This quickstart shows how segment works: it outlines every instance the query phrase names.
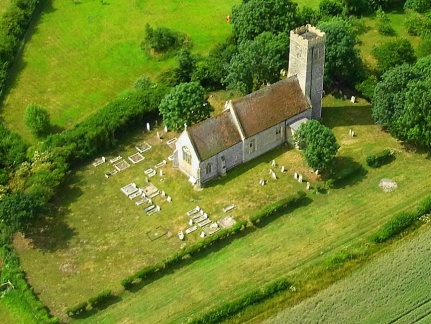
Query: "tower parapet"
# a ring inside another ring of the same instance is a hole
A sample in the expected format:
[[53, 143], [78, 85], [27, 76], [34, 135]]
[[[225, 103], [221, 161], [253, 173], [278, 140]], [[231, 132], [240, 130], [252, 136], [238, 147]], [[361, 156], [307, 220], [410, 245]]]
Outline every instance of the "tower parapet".
[[304, 94], [309, 97], [312, 105], [312, 118], [318, 119], [321, 118], [321, 114], [323, 86], [324, 67], [325, 55], [325, 46], [326, 34], [315, 27], [308, 25], [296, 28], [290, 32], [290, 46], [289, 63], [288, 76], [297, 75], [301, 88]]

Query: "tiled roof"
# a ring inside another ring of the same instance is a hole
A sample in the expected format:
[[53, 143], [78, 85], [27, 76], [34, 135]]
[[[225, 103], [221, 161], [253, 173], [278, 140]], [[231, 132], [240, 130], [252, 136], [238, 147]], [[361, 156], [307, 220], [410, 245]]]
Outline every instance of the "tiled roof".
[[201, 161], [205, 160], [240, 142], [241, 142], [241, 137], [233, 121], [230, 111], [227, 110], [218, 115], [207, 119], [199, 123], [188, 128], [187, 131], [192, 142], [197, 151]]
[[287, 79], [279, 81], [239, 99], [232, 101], [232, 104], [246, 137], [250, 137], [266, 129], [292, 117], [310, 108], [309, 102], [302, 92], [298, 80], [296, 76], [292, 76]]

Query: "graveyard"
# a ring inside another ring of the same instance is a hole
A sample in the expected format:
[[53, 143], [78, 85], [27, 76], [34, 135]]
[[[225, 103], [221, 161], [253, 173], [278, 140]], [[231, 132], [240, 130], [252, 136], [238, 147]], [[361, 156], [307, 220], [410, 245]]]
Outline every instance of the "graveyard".
[[[95, 315], [101, 318], [120, 318], [126, 304], [133, 303], [138, 321], [145, 316], [149, 321], [182, 319], [199, 306], [201, 311], [213, 307], [226, 297], [237, 296], [286, 272], [295, 272], [321, 257], [362, 240], [391, 216], [393, 212], [409, 208], [416, 201], [403, 198], [415, 195], [418, 200], [426, 195], [430, 180], [420, 176], [430, 167], [429, 162], [423, 155], [405, 150], [398, 142], [372, 123], [369, 105], [364, 100], [354, 104], [342, 97], [327, 96], [324, 101], [325, 124], [332, 127], [341, 147], [338, 157], [339, 167], [354, 160], [366, 166], [364, 159], [368, 154], [387, 148], [395, 151], [397, 160], [379, 169], [367, 169], [367, 173], [349, 181], [343, 187], [318, 194], [314, 189], [319, 177], [306, 166], [299, 151], [285, 145], [231, 171], [224, 177], [210, 183], [202, 189], [195, 189], [186, 176], [173, 168], [169, 158], [173, 152], [172, 144], [178, 134], [164, 131], [163, 127], [151, 125], [150, 131], [143, 129], [115, 150], [80, 168], [75, 172], [59, 198], [60, 209], [55, 216], [25, 238], [16, 235], [15, 243], [30, 282], [44, 303], [58, 316], [64, 318], [65, 308], [108, 288], [122, 292], [120, 280], [145, 266], [154, 264], [179, 250], [202, 240], [202, 236], [239, 220], [247, 220], [256, 210], [299, 190], [306, 191], [310, 200], [308, 204], [231, 243], [223, 249], [182, 267], [178, 274], [169, 275], [134, 293], [121, 293], [128, 303], [118, 303]], [[172, 295], [171, 287], [176, 285], [178, 280], [189, 287], [192, 283], [195, 288], [186, 294], [197, 294], [199, 302], [190, 297], [187, 302]], [[382, 179], [392, 179], [398, 186], [385, 193], [379, 185]], [[217, 279], [217, 288], [211, 289], [214, 284], [206, 280], [208, 270]], [[167, 305], [150, 296], [171, 296]], [[183, 310], [171, 314], [164, 306]], [[245, 269], [237, 264], [247, 265], [247, 274], [238, 275]], [[229, 269], [229, 276], [220, 278]], [[354, 138], [350, 133], [351, 129], [356, 133]], [[92, 285], [81, 285], [91, 281]]]

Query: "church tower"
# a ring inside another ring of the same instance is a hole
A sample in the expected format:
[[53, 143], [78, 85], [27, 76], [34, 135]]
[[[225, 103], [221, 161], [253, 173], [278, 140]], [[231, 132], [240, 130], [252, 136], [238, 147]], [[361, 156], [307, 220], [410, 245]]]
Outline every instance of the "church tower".
[[288, 76], [297, 75], [301, 89], [306, 96], [309, 97], [312, 105], [312, 119], [321, 119], [323, 84], [325, 53], [325, 42], [326, 38], [325, 33], [314, 27], [308, 24], [308, 25], [297, 28], [290, 32], [290, 48], [289, 61]]

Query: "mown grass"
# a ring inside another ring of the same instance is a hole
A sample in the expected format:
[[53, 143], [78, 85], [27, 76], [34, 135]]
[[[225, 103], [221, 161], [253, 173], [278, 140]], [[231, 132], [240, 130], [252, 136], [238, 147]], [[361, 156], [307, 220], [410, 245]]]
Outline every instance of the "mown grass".
[[[425, 156], [405, 150], [399, 143], [372, 124], [369, 104], [362, 102], [354, 105], [347, 101], [328, 96], [325, 101], [324, 122], [332, 127], [341, 146], [338, 159], [345, 164], [355, 161], [364, 165], [366, 156], [386, 148], [396, 150], [396, 161], [379, 169], [368, 169], [366, 176], [359, 176], [344, 184], [343, 188], [330, 190], [327, 194], [310, 194], [311, 203], [269, 224], [234, 241], [228, 246], [180, 268], [134, 293], [121, 293], [122, 300], [87, 321], [117, 322], [122, 320], [154, 322], [183, 321], [187, 318], [249, 291], [276, 278], [302, 269], [315, 260], [345, 246], [360, 242], [395, 213], [410, 208], [420, 199], [427, 195], [431, 180], [423, 176], [431, 166]], [[44, 303], [50, 307], [56, 315], [63, 316], [65, 307], [81, 302], [105, 289], [121, 291], [120, 280], [145, 265], [154, 263], [182, 246], [198, 240], [198, 232], [183, 244], [176, 236], [176, 230], [186, 228], [187, 218], [184, 213], [196, 205], [203, 207], [215, 221], [222, 217], [221, 208], [233, 202], [237, 205], [233, 216], [246, 219], [252, 212], [305, 186], [294, 181], [292, 174], [297, 170], [313, 181], [298, 152], [283, 147], [257, 160], [233, 170], [227, 177], [213, 183], [202, 191], [193, 191], [183, 174], [165, 167], [166, 177], [162, 182], [159, 176], [151, 180], [174, 198], [172, 204], [161, 201], [162, 213], [148, 217], [121, 193], [119, 188], [132, 181], [140, 185], [145, 185], [143, 170], [166, 157], [170, 150], [163, 142], [158, 148], [154, 131], [146, 139], [155, 145], [150, 154], [145, 154], [146, 160], [109, 179], [103, 178], [103, 173], [109, 168], [105, 165], [97, 168], [85, 165], [75, 173], [59, 202], [63, 204], [62, 211], [43, 227], [43, 232], [28, 236], [27, 240], [16, 240], [17, 248], [30, 281]], [[287, 167], [288, 173], [264, 187], [256, 185], [260, 178], [268, 178], [268, 169], [273, 158]], [[173, 234], [172, 238], [164, 237], [152, 242], [144, 235], [146, 231], [153, 230], [160, 224]], [[383, 193], [377, 185], [382, 178], [393, 178], [400, 188], [391, 193]], [[133, 152], [127, 145], [112, 154]], [[349, 128], [353, 128], [358, 137], [349, 138]]]
[[39, 323], [34, 317], [30, 308], [26, 307], [26, 303], [21, 300], [17, 292], [13, 290], [9, 290], [6, 294], [6, 296], [0, 299], [0, 305], [1, 323], [14, 323], [18, 324], [23, 323], [27, 324]]
[[139, 76], [146, 75], [154, 79], [158, 74], [174, 65], [174, 58], [162, 61], [148, 57], [139, 46], [145, 35], [145, 24], [149, 23], [153, 26], [164, 26], [188, 34], [194, 43], [192, 52], [205, 54], [218, 42], [224, 41], [230, 35], [231, 27], [224, 18], [230, 13], [232, 5], [240, 0], [202, 1], [157, 1], [129, 0], [125, 1], [111, 0], [102, 5], [100, 1], [67, 1], [51, 0], [43, 2], [41, 15], [34, 19], [30, 28], [23, 53], [17, 60], [13, 70], [9, 92], [1, 109], [1, 115], [11, 129], [19, 133], [29, 140], [35, 140], [23, 123], [22, 119], [25, 108], [29, 103], [34, 102], [43, 106], [50, 112], [53, 124], [60, 128], [67, 128], [86, 118], [115, 97], [118, 93], [131, 86]]
[[323, 291], [301, 303], [282, 311], [263, 323], [313, 323], [317, 322], [328, 323], [342, 322], [369, 323], [411, 323], [421, 320], [428, 321], [431, 313], [431, 301], [428, 288], [430, 279], [429, 274], [431, 251], [429, 247], [429, 241], [431, 237], [431, 232], [428, 224], [415, 237], [401, 241], [392, 249], [358, 270], [351, 275]]

